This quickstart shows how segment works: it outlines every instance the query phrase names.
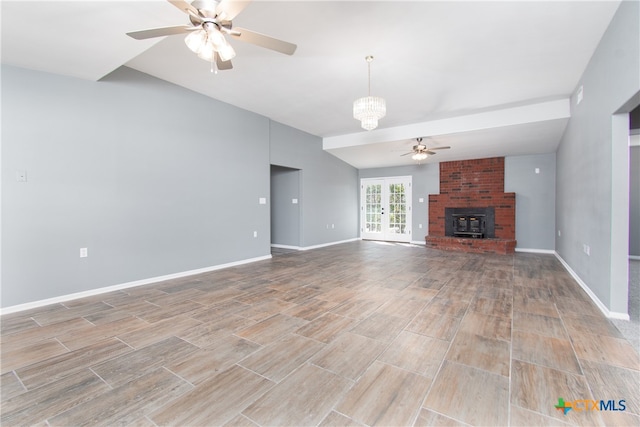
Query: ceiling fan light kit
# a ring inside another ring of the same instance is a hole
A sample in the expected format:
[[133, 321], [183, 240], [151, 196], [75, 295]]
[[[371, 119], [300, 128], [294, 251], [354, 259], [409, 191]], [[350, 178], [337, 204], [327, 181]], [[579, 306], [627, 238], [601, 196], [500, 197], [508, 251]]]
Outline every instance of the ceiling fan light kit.
[[370, 55], [365, 58], [368, 64], [368, 96], [356, 99], [353, 104], [353, 117], [361, 122], [361, 127], [368, 131], [375, 129], [378, 125], [378, 121], [386, 115], [386, 102], [384, 98], [373, 96], [371, 96], [371, 63], [374, 58]]
[[214, 23], [210, 22], [206, 22], [202, 24], [202, 29], [196, 30], [192, 32], [185, 37], [185, 42], [189, 49], [198, 55], [202, 59], [212, 62], [215, 60], [215, 54], [217, 53], [223, 62], [233, 59], [236, 55], [235, 51]]
[[418, 143], [412, 147], [412, 151], [411, 151], [400, 156], [405, 156], [411, 154], [411, 158], [419, 163], [422, 161], [427, 159], [428, 157], [436, 154], [435, 150], [449, 149], [449, 146], [435, 147], [428, 148], [423, 142], [422, 144], [423, 138], [419, 137], [414, 140]]
[[421, 161], [427, 159], [428, 155], [427, 153], [421, 152], [417, 152], [412, 155], [412, 159], [417, 161]]

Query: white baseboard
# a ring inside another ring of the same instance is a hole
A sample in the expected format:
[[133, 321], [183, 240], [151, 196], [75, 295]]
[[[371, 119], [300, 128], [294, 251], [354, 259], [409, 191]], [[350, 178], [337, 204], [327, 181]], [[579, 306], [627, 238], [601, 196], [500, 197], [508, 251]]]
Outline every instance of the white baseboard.
[[629, 254], [629, 259], [632, 260], [640, 260], [640, 256], [630, 255]]
[[554, 254], [564, 267], [574, 279], [588, 295], [605, 316], [612, 319], [627, 320], [631, 320], [628, 313], [613, 312], [608, 309], [582, 280], [578, 275], [566, 262], [556, 251]]
[[205, 273], [230, 267], [256, 262], [272, 258], [271, 254], [259, 257], [213, 266], [182, 272], [119, 284], [61, 296], [17, 305], [4, 308], [0, 308], [0, 315], [14, 313], [53, 304], [115, 291], [154, 283]]
[[300, 249], [304, 251], [331, 246], [346, 243], [362, 240], [359, 238], [352, 238], [354, 239], [350, 239], [339, 241], [322, 244], [305, 247], [303, 247]]
[[420, 241], [412, 241], [409, 243], [416, 245], [420, 245], [424, 246], [426, 245], [426, 241], [424, 240]]
[[302, 251], [304, 251], [321, 248], [350, 242], [362, 240], [359, 238], [354, 238], [352, 239], [332, 242], [316, 245], [303, 247], [297, 246], [284, 245], [276, 244], [271, 244], [271, 247], [287, 249]]
[[276, 244], [271, 244], [271, 247], [274, 248], [278, 248], [292, 250], [301, 250], [301, 247], [297, 246], [286, 245]]
[[516, 247], [514, 252], [532, 253], [547, 254], [551, 254], [551, 255], [555, 254], [555, 250], [538, 249], [528, 248], [520, 248]]

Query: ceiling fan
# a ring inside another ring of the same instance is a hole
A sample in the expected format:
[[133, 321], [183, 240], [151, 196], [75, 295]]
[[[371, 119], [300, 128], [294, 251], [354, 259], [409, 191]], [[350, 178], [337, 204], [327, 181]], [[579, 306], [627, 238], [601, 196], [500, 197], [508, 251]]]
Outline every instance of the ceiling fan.
[[216, 64], [217, 69], [224, 70], [233, 68], [230, 60], [237, 54], [226, 39], [224, 35], [246, 42], [289, 55], [294, 54], [297, 45], [243, 28], [233, 28], [232, 21], [251, 1], [219, 0], [196, 0], [190, 3], [184, 0], [167, 0], [173, 5], [189, 16], [189, 24], [177, 26], [165, 27], [137, 31], [126, 33], [131, 37], [139, 40], [179, 34], [187, 34], [185, 42], [189, 48], [201, 58]]
[[434, 150], [450, 149], [450, 146], [434, 147], [428, 148], [423, 142], [423, 137], [419, 137], [414, 140], [418, 143], [412, 147], [412, 151], [411, 151], [400, 156], [404, 156], [412, 154], [412, 159], [419, 161], [425, 160], [428, 156], [438, 154]]

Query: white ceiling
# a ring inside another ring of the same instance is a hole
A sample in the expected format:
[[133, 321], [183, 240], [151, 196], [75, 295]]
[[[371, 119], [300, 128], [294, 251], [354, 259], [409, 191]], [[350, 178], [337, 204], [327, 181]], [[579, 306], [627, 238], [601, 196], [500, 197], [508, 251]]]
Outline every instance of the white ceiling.
[[[237, 54], [233, 70], [210, 73], [210, 64], [196, 57], [184, 44], [182, 35], [138, 42], [124, 33], [147, 28], [187, 24], [187, 16], [166, 1], [2, 1], [2, 63], [96, 81], [123, 65], [324, 138], [324, 149], [359, 168], [391, 166], [416, 163], [408, 156], [401, 156], [415, 143], [410, 139], [424, 135], [431, 146], [452, 146], [427, 161], [554, 152], [569, 118], [569, 98], [620, 2], [616, 1], [410, 1], [253, 1], [234, 21], [234, 26], [243, 27], [297, 44], [297, 52], [291, 57], [231, 39]], [[367, 55], [372, 55], [372, 94], [386, 98], [388, 111], [377, 129], [366, 133], [352, 117], [352, 100], [367, 95]]]

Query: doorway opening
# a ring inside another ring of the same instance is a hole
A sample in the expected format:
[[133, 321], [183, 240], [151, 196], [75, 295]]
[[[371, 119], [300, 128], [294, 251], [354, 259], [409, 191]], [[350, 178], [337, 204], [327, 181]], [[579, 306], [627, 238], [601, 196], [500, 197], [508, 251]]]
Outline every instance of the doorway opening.
[[634, 206], [638, 204], [637, 166], [633, 164], [636, 129], [640, 124], [640, 92], [638, 92], [612, 117], [612, 161], [615, 166], [612, 170], [612, 217], [620, 220], [612, 222], [611, 245], [611, 287], [612, 311], [623, 314], [612, 320], [625, 337], [640, 351], [640, 319], [639, 314], [640, 296], [640, 283], [637, 277], [638, 267], [634, 258], [638, 238], [636, 234], [638, 229], [637, 216]]
[[302, 202], [301, 197], [301, 170], [297, 169], [279, 166], [275, 165], [271, 165], [271, 182], [270, 186], [271, 196], [271, 210], [270, 214], [271, 240], [272, 255], [278, 255], [300, 249], [301, 235], [301, 211], [300, 206]]

